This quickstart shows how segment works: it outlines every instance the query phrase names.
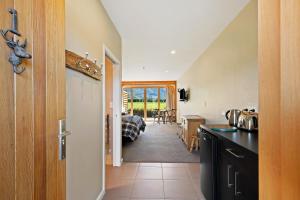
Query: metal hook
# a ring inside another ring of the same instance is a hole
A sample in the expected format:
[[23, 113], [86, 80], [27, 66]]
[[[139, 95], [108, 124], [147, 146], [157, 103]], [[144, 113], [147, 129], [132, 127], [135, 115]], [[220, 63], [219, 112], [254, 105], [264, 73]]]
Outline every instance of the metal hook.
[[14, 34], [19, 35], [17, 36], [21, 36], [21, 35], [18, 31], [18, 26], [17, 11], [15, 9], [11, 8], [7, 11], [12, 15], [12, 23], [10, 31], [11, 32]]
[[14, 41], [14, 36], [10, 38], [8, 38], [7, 34], [10, 33], [14, 35], [21, 36], [22, 35], [18, 32], [17, 25], [17, 11], [14, 9], [9, 9], [9, 12], [12, 16], [12, 22], [11, 29], [3, 30], [1, 28], [0, 32], [5, 41], [7, 45], [12, 51], [9, 57], [8, 61], [12, 64], [13, 68], [13, 70], [16, 74], [20, 74], [26, 69], [23, 67], [18, 66], [22, 63], [22, 59], [30, 59], [33, 57], [27, 52], [26, 51], [27, 42], [26, 38], [25, 41], [21, 44], [20, 45], [19, 40]]

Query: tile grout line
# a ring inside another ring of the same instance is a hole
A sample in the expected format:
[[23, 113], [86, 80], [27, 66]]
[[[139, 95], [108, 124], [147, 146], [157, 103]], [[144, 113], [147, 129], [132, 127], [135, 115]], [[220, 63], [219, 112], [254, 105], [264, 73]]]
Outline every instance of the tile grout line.
[[140, 167], [140, 163], [138, 163], [135, 175], [133, 181], [133, 183], [129, 197], [131, 200], [133, 197], [133, 193], [136, 182], [137, 175]]
[[192, 186], [193, 189], [196, 195], [196, 197], [201, 199], [201, 196], [198, 196], [198, 194], [196, 186], [193, 179], [194, 179], [192, 175], [192, 173], [190, 169], [188, 168], [190, 167], [187, 167], [190, 178], [190, 179]]
[[163, 198], [166, 199], [165, 188], [164, 174], [163, 166], [161, 162], [162, 177], [163, 189]]
[[[192, 165], [190, 169], [190, 166], [188, 165], [184, 165], [184, 167], [180, 167], [178, 168], [183, 168], [186, 173], [188, 173], [187, 175], [188, 180], [191, 185], [194, 194], [196, 195], [192, 198], [198, 199], [196, 200], [202, 199], [201, 193], [198, 193], [198, 189], [197, 184], [195, 184], [192, 171], [195, 171], [192, 169], [194, 169]], [[138, 181], [137, 176], [138, 178], [138, 173], [141, 167], [144, 167], [139, 163], [137, 163], [132, 181], [133, 184], [131, 186], [130, 191], [128, 195], [128, 198], [132, 199], [136, 197], [133, 196], [134, 192], [134, 189], [137, 183], [136, 182]], [[168, 169], [168, 167], [163, 167], [162, 163], [160, 163], [161, 175], [162, 187], [163, 197], [161, 198], [165, 199], [167, 198], [166, 193], [166, 186], [165, 181], [170, 179], [165, 179], [165, 173], [164, 168]], [[170, 180], [184, 181], [184, 179], [181, 180], [180, 178], [176, 179], [172, 179]], [[149, 180], [147, 179], [140, 179], [143, 180]], [[148, 179], [151, 180], [153, 179]], [[155, 180], [154, 178], [153, 180]], [[158, 178], [157, 180], [159, 180]]]

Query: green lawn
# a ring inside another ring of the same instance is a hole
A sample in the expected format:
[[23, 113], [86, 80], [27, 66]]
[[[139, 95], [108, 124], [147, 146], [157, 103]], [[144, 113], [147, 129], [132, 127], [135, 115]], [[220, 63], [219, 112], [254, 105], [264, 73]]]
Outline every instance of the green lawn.
[[[144, 108], [144, 102], [133, 102], [133, 109], [136, 110], [143, 110]], [[158, 108], [158, 103], [156, 102], [147, 102], [147, 110], [159, 109]], [[166, 109], [166, 102], [161, 102], [160, 105], [160, 109]], [[130, 105], [132, 104], [128, 103], [129, 108], [128, 108], [130, 111]]]

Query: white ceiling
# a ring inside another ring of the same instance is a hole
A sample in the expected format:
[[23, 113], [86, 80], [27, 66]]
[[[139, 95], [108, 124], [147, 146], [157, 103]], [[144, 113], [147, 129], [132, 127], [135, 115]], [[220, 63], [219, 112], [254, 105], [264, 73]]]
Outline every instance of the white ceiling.
[[[102, 0], [103, 4], [122, 37], [123, 45], [123, 80], [177, 80], [184, 72], [209, 46], [226, 27], [238, 14], [243, 7], [250, 1], [248, 0]], [[177, 54], [173, 55], [170, 52], [175, 49]]]

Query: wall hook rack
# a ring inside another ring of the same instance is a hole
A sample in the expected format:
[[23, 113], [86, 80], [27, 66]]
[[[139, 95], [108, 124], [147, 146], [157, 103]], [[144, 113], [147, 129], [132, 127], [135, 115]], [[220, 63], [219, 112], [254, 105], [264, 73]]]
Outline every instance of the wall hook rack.
[[[11, 29], [7, 29], [5, 30], [1, 29], [0, 32], [9, 48], [13, 50], [10, 54], [8, 61], [12, 64], [13, 68], [13, 71], [17, 74], [21, 74], [25, 69], [24, 67], [18, 66], [22, 63], [22, 59], [30, 59], [33, 57], [27, 51], [26, 53], [27, 40], [25, 39], [23, 43], [19, 43], [19, 42], [20, 41], [15, 39], [16, 36], [21, 36], [21, 35], [18, 31], [17, 12], [15, 9], [9, 9], [9, 11], [8, 11], [12, 16], [12, 22]], [[11, 36], [12, 34], [11, 38], [8, 38], [8, 36], [9, 32]]]
[[[73, 52], [67, 50], [65, 51], [66, 57], [66, 66], [71, 69], [82, 73], [97, 80], [101, 80], [101, 70], [103, 68], [97, 65], [96, 65], [95, 61], [89, 60], [88, 59], [78, 55]], [[84, 55], [87, 56], [87, 53]]]

